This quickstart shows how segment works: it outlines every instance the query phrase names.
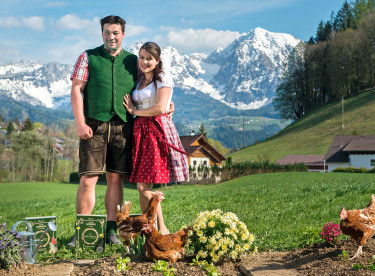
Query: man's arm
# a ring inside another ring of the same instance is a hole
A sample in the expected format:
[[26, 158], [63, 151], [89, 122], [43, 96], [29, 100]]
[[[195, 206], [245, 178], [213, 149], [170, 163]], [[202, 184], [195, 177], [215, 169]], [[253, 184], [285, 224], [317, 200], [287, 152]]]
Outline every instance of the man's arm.
[[72, 81], [71, 96], [71, 102], [73, 114], [76, 122], [77, 131], [77, 135], [82, 139], [87, 139], [91, 138], [93, 134], [92, 130], [85, 122], [83, 108], [83, 98], [82, 93], [85, 87], [87, 82], [77, 79], [73, 79]]

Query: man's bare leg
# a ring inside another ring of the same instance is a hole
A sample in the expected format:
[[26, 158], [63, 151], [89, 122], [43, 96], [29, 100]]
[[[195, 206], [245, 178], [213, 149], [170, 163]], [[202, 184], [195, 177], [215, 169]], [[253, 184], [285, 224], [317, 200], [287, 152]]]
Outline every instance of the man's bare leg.
[[83, 175], [80, 179], [80, 183], [77, 191], [76, 204], [76, 212], [77, 214], [81, 214], [90, 215], [95, 205], [95, 187], [98, 179], [98, 175]]

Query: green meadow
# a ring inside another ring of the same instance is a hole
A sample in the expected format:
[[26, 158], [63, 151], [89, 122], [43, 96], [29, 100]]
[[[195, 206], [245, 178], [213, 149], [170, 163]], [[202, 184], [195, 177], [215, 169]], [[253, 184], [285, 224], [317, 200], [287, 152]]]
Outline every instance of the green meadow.
[[[219, 208], [226, 212], [233, 212], [246, 224], [250, 232], [254, 234], [256, 238], [255, 244], [262, 250], [289, 250], [300, 247], [308, 240], [313, 232], [316, 238], [325, 223], [330, 222], [339, 223], [339, 213], [344, 206], [348, 209], [364, 208], [369, 202], [371, 194], [375, 192], [375, 174], [325, 173], [303, 173], [275, 173], [252, 175], [215, 185], [189, 185], [171, 186], [161, 189], [164, 193], [166, 198], [162, 203], [165, 220], [168, 227], [173, 232], [179, 229], [182, 225], [190, 224], [199, 212]], [[0, 222], [5, 222], [9, 228], [16, 222], [30, 216], [45, 216], [56, 215], [58, 230], [58, 247], [66, 243], [74, 232], [75, 212], [75, 198], [78, 185], [74, 184], [52, 183], [0, 183]], [[139, 213], [138, 193], [134, 185], [126, 184], [124, 188], [124, 200], [132, 200], [132, 213]], [[106, 185], [96, 185], [96, 204], [93, 214], [105, 214], [104, 201]]]
[[[265, 158], [274, 163], [286, 155], [324, 155], [333, 139], [336, 135], [352, 135], [375, 134], [373, 118], [373, 110], [375, 110], [375, 90], [373, 89], [345, 100], [344, 103], [344, 117], [342, 113], [342, 102], [338, 101], [327, 104], [310, 112], [300, 119], [291, 124], [273, 136], [260, 143], [255, 144], [238, 151], [231, 154], [234, 162], [257, 161], [261, 158]], [[341, 127], [344, 122], [344, 128]]]

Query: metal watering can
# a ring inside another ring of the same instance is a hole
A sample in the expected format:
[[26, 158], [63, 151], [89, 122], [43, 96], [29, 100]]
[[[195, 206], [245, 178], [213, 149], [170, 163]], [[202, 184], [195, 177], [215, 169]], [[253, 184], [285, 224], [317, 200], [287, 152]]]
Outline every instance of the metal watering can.
[[32, 231], [32, 228], [28, 221], [17, 221], [13, 226], [11, 230], [15, 231], [16, 227], [21, 223], [25, 223], [28, 229], [28, 231], [24, 231], [18, 232], [18, 234], [21, 238], [21, 243], [22, 247], [21, 256], [24, 261], [30, 264], [34, 264], [36, 263], [36, 259], [37, 253], [41, 244], [41, 242], [44, 236], [49, 229], [53, 230], [51, 231], [56, 231], [56, 226], [52, 221], [48, 222], [48, 227], [45, 229], [40, 238], [40, 240], [36, 240], [36, 233]]

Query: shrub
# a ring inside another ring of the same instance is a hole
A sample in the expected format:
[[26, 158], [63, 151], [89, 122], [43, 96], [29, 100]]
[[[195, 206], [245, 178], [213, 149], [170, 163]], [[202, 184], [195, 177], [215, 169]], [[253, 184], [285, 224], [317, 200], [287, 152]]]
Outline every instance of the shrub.
[[333, 222], [330, 222], [325, 224], [321, 232], [321, 238], [327, 241], [331, 244], [337, 244], [340, 238], [341, 232], [338, 224], [333, 224]]
[[4, 223], [0, 225], [0, 269], [8, 269], [20, 263], [22, 259], [21, 256], [21, 244], [19, 240], [20, 238], [17, 232], [13, 231], [6, 230], [6, 224]]
[[240, 257], [240, 255], [246, 251], [249, 251], [254, 239], [254, 235], [250, 234], [246, 226], [243, 222], [239, 221], [236, 215], [230, 212], [224, 213], [219, 209], [211, 211], [207, 211], [199, 213], [193, 223], [193, 229], [189, 233], [189, 247], [201, 258], [211, 260], [216, 263], [221, 259], [225, 257], [232, 259], [236, 259]]

